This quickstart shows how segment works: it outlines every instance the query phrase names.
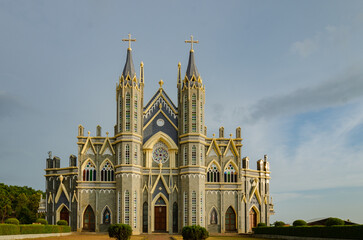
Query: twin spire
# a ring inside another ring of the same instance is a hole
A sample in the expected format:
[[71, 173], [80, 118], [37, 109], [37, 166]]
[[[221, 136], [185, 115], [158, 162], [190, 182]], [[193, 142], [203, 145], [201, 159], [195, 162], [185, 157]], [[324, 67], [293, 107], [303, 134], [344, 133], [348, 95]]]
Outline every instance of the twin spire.
[[[131, 46], [131, 42], [136, 42], [136, 39], [132, 39], [130, 34], [128, 34], [128, 39], [122, 39], [122, 41], [127, 41], [129, 46], [128, 45], [126, 61], [122, 74], [122, 75], [124, 79], [126, 79], [128, 75], [132, 80], [136, 75], [135, 68], [133, 63], [131, 51], [132, 51]], [[196, 81], [200, 76], [195, 63], [194, 54], [193, 43], [199, 43], [198, 39], [197, 41], [193, 40], [192, 34], [190, 40], [185, 40], [185, 43], [190, 43], [191, 45], [189, 60], [186, 72], [186, 76], [190, 81], [194, 75]]]

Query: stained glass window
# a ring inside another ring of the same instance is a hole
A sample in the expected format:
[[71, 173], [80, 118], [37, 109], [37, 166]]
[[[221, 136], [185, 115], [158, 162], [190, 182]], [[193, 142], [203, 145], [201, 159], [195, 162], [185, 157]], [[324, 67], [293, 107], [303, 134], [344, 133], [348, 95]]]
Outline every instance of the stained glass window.
[[187, 95], [185, 95], [184, 98], [184, 132], [185, 134], [188, 130], [188, 108]]
[[156, 143], [153, 148], [153, 160], [157, 163], [165, 163], [169, 158], [168, 149], [166, 145], [162, 142], [161, 141], [157, 143]]
[[214, 163], [213, 162], [209, 168], [208, 167], [207, 176], [207, 182], [219, 182], [220, 180], [220, 173], [216, 164]]
[[187, 146], [185, 146], [184, 149], [184, 166], [187, 166], [188, 165], [187, 161], [188, 155], [187, 150]]
[[101, 181], [114, 181], [114, 169], [112, 165], [108, 160], [103, 166], [101, 172]]
[[194, 144], [192, 147], [192, 165], [196, 165], [196, 160], [197, 156], [196, 151], [196, 147]]
[[126, 93], [126, 131], [130, 131], [130, 94], [128, 93]]
[[196, 198], [196, 193], [194, 190], [192, 193], [192, 225], [196, 225], [196, 201], [197, 201]]
[[119, 100], [119, 131], [122, 131], [122, 97], [120, 93]]
[[137, 226], [137, 193], [138, 192], [134, 191], [133, 202], [133, 227], [136, 228]]
[[196, 120], [197, 119], [196, 112], [197, 107], [196, 104], [196, 96], [194, 93], [192, 96], [192, 132], [196, 132], [197, 125]]
[[96, 181], [96, 170], [94, 164], [90, 161], [88, 161], [85, 166], [85, 167], [83, 171], [83, 181]]
[[233, 165], [231, 164], [227, 164], [229, 165], [225, 168], [224, 173], [224, 182], [237, 182], [237, 173]]
[[125, 149], [125, 162], [126, 164], [130, 164], [130, 148], [129, 144], [126, 144]]
[[124, 208], [124, 222], [125, 224], [129, 224], [130, 211], [129, 213], [130, 210], [129, 208], [130, 198], [129, 200], [130, 196], [130, 195], [128, 190], [125, 191]]
[[135, 95], [134, 100], [134, 131], [137, 132], [138, 123], [137, 118], [138, 120], [138, 99], [137, 95]]

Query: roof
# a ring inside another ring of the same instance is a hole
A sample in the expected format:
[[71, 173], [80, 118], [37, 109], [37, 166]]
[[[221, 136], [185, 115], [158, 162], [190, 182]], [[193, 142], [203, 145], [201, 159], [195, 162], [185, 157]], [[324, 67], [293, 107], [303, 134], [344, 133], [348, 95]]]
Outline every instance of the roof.
[[191, 77], [192, 79], [193, 73], [196, 78], [196, 79], [200, 76], [195, 63], [194, 55], [194, 51], [191, 50], [190, 52], [188, 66], [187, 65], [186, 75], [190, 81]]
[[136, 74], [132, 58], [131, 50], [130, 47], [127, 51], [126, 63], [125, 64], [122, 75], [126, 80], [127, 75], [129, 75], [131, 79], [136, 75]]

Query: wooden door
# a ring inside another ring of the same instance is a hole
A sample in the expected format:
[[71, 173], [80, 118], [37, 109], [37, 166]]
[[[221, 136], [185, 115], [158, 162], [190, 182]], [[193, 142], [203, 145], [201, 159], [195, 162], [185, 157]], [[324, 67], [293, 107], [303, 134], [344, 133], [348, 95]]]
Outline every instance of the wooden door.
[[225, 221], [225, 225], [226, 231], [235, 231], [236, 229], [236, 216], [234, 211], [232, 207], [229, 207], [226, 212]]
[[154, 210], [155, 220], [155, 231], [166, 231], [166, 206], [155, 206]]
[[65, 207], [64, 206], [60, 212], [60, 220], [64, 220], [67, 221], [67, 222], [69, 226], [69, 212], [67, 208]]
[[257, 215], [256, 211], [252, 208], [250, 211], [249, 216], [250, 228], [250, 232], [252, 232], [252, 229], [255, 227], [257, 227]]
[[95, 231], [95, 216], [93, 211], [91, 207], [89, 206], [88, 206], [84, 213], [83, 222], [83, 230], [86, 231]]

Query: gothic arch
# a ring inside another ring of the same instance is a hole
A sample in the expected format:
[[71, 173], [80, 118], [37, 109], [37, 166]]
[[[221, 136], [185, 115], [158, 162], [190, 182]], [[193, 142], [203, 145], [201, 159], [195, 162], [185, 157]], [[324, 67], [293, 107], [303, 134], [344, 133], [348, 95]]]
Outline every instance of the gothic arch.
[[96, 169], [97, 167], [97, 166], [94, 161], [90, 158], [88, 158], [82, 163], [81, 168], [81, 172], [83, 170], [88, 161], [90, 161], [95, 167]]
[[237, 164], [232, 160], [234, 159], [230, 159], [224, 166], [223, 171], [227, 168], [228, 164], [232, 164], [235, 168], [235, 169], [238, 174], [238, 168]]
[[220, 165], [214, 158], [208, 165], [206, 169], [207, 172], [209, 168], [213, 163], [215, 163], [220, 172], [222, 172], [222, 170]]
[[[249, 232], [250, 230], [251, 232], [253, 227], [257, 227], [257, 225], [260, 221], [260, 212], [256, 206], [254, 205], [252, 205], [249, 210], [248, 212], [249, 220]], [[251, 211], [253, 211], [253, 209], [256, 214], [256, 222], [254, 222], [256, 223], [250, 222], [254, 220], [252, 220]]]
[[105, 163], [106, 165], [107, 160], [115, 170], [115, 167], [111, 160], [110, 161], [107, 157], [100, 165], [99, 167], [99, 171], [101, 171], [103, 166], [104, 166]]
[[[236, 231], [237, 227], [237, 217], [238, 219], [237, 213], [234, 208], [234, 207], [230, 205], [226, 210], [224, 214], [225, 214], [225, 227], [226, 231]], [[233, 211], [228, 211], [231, 209]]]
[[208, 214], [208, 220], [207, 225], [210, 225], [211, 223], [211, 215], [213, 211], [215, 211], [217, 215], [216, 224], [219, 224], [220, 222], [220, 214], [216, 206], [213, 205], [209, 211]]
[[106, 210], [107, 209], [110, 213], [110, 223], [111, 225], [113, 221], [112, 220], [113, 215], [111, 209], [108, 205], [104, 205], [106, 206], [102, 209], [100, 219], [101, 217], [100, 221], [103, 225], [104, 223], [104, 213]]
[[[86, 205], [82, 212], [82, 229], [86, 230], [91, 231], [95, 231], [95, 222], [96, 218], [95, 213], [91, 205], [89, 204], [87, 205]], [[93, 215], [93, 219], [91, 219], [91, 215], [90, 218], [88, 220], [88, 223], [87, 229], [85, 229], [85, 214], [88, 208], [89, 208], [91, 212]], [[90, 220], [92, 220], [94, 221], [89, 221]]]
[[143, 149], [148, 150], [152, 150], [154, 145], [158, 142], [161, 141], [167, 146], [169, 150], [177, 150], [178, 148], [174, 141], [168, 135], [161, 131], [159, 131], [159, 132], [155, 134], [144, 144]]
[[[60, 219], [60, 214], [64, 207], [65, 208], [68, 210], [69, 213], [70, 211], [68, 207], [68, 206], [63, 203], [57, 208], [56, 213], [56, 221], [57, 223]], [[69, 224], [69, 219], [68, 222]]]
[[[154, 216], [155, 218], [155, 204], [156, 202], [160, 197], [165, 201], [166, 205], [166, 212], [168, 213], [169, 211], [169, 203], [168, 199], [163, 193], [159, 192], [154, 198], [152, 202], [151, 208], [152, 212], [151, 217], [152, 215], [151, 228], [152, 226], [152, 231], [156, 230], [155, 229]], [[166, 214], [166, 230], [170, 229], [169, 228], [169, 215], [170, 214]]]

